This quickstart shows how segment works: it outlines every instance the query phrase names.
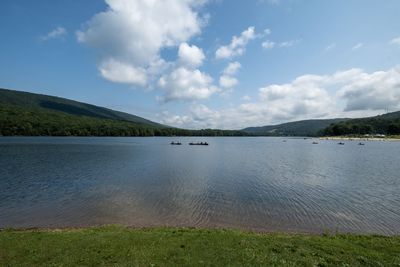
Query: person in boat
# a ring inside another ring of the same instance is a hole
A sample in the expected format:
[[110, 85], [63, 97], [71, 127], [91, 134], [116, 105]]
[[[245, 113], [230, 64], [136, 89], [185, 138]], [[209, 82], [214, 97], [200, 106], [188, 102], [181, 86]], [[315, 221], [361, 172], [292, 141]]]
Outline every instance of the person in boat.
[[181, 143], [179, 142], [175, 142], [173, 141], [169, 144], [174, 145], [181, 145]]

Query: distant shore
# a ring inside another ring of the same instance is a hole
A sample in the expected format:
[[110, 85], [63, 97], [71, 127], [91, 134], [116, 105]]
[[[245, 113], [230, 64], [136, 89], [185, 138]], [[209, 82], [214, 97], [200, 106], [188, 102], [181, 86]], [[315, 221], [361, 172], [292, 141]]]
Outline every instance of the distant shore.
[[400, 141], [400, 136], [396, 136], [380, 137], [359, 137], [341, 136], [329, 136], [327, 137], [319, 137], [320, 140], [336, 140], [355, 141]]

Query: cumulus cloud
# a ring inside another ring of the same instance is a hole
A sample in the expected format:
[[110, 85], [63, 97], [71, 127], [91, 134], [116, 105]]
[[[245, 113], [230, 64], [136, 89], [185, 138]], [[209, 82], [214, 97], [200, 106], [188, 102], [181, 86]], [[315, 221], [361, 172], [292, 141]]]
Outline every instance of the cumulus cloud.
[[204, 73], [197, 69], [189, 69], [185, 67], [179, 67], [171, 72], [170, 74], [164, 75], [159, 79], [158, 84], [159, 87], [164, 90], [165, 94], [162, 100], [166, 102], [176, 100], [187, 100], [189, 101], [194, 100], [205, 99], [209, 97], [213, 94], [218, 91], [218, 88], [212, 84], [213, 80], [210, 76]]
[[221, 122], [228, 120], [224, 117], [227, 113], [224, 111], [220, 111], [214, 110], [210, 108], [203, 104], [198, 104], [194, 103], [196, 104], [192, 104], [188, 111], [188, 115], [175, 115], [168, 112], [164, 112], [159, 115], [161, 122], [168, 125], [179, 126], [187, 128], [197, 129], [214, 128], [225, 128], [221, 126]]
[[250, 126], [265, 125], [305, 119], [364, 116], [376, 115], [387, 109], [394, 110], [400, 109], [400, 67], [395, 67], [386, 71], [380, 71], [368, 73], [360, 69], [352, 69], [341, 71], [328, 75], [303, 75], [286, 84], [271, 84], [260, 88], [258, 98], [252, 101], [249, 97], [245, 96], [242, 104], [233, 107], [218, 109], [212, 109], [204, 105], [194, 104], [185, 116], [188, 123], [181, 126], [193, 128], [208, 128], [238, 129]]
[[158, 116], [163, 124], [172, 126], [180, 127], [190, 125], [193, 121], [193, 119], [189, 116], [184, 115], [184, 116], [175, 115], [169, 114], [171, 113], [167, 111], [163, 111], [160, 115], [159, 113]]
[[256, 38], [255, 27], [251, 26], [247, 30], [243, 31], [239, 37], [237, 36], [233, 36], [233, 37], [230, 44], [225, 46], [222, 46], [218, 48], [215, 54], [216, 59], [229, 59], [234, 57], [237, 56], [243, 55], [245, 51], [248, 42]]
[[[277, 85], [270, 85], [260, 89], [260, 97], [270, 103], [277, 103], [284, 106], [287, 114], [307, 115], [311, 117], [323, 117], [329, 114], [354, 111], [371, 110], [400, 109], [400, 68], [396, 67], [386, 71], [380, 71], [371, 73], [367, 73], [360, 69], [351, 69], [324, 76], [316, 75], [304, 75], [297, 78], [289, 84]], [[337, 92], [331, 96], [328, 92]], [[344, 108], [339, 104], [344, 101]]]
[[40, 40], [43, 41], [47, 41], [53, 39], [60, 39], [64, 38], [67, 34], [67, 30], [65, 28], [61, 27], [58, 27], [56, 28], [45, 35], [39, 37]]
[[184, 65], [191, 67], [197, 67], [201, 65], [202, 65], [203, 61], [205, 58], [205, 56], [202, 50], [203, 49], [201, 49], [194, 45], [191, 46], [186, 43], [182, 43], [179, 47], [178, 55], [179, 57], [180, 62]]
[[219, 85], [224, 88], [230, 88], [234, 87], [238, 84], [238, 80], [234, 77], [233, 77], [226, 75], [222, 75], [219, 80]]
[[230, 89], [234, 87], [238, 84], [238, 81], [234, 76], [241, 67], [241, 64], [238, 62], [231, 62], [233, 63], [229, 63], [227, 67], [223, 70], [221, 77], [220, 75], [219, 83], [220, 87], [228, 89]]
[[[93, 16], [85, 25], [83, 30], [76, 33], [78, 41], [96, 50], [100, 58], [99, 67], [102, 76], [111, 81], [121, 81], [134, 85], [143, 86], [148, 78], [144, 78], [143, 75], [148, 75], [149, 68], [153, 68], [151, 72], [155, 72], [154, 68], [160, 60], [160, 50], [165, 47], [177, 46], [187, 41], [192, 37], [200, 33], [204, 21], [198, 14], [198, 9], [205, 1], [186, 0], [182, 1], [169, 0], [161, 1], [135, 0], [105, 0], [108, 5], [108, 9]], [[112, 66], [121, 68], [124, 70], [110, 70]], [[119, 77], [120, 72], [124, 73], [123, 78]], [[128, 78], [124, 75], [137, 76]], [[187, 56], [185, 60], [190, 60]], [[105, 64], [109, 68], [104, 68]]]
[[237, 62], [232, 62], [228, 64], [228, 66], [224, 69], [223, 73], [226, 75], [235, 75], [240, 68], [241, 68], [241, 64], [240, 63], [236, 61]]
[[390, 44], [395, 45], [400, 45], [400, 35], [399, 37], [395, 38], [390, 41]]
[[354, 111], [366, 111], [366, 115], [371, 111], [382, 111], [388, 108], [393, 110], [400, 109], [400, 68], [396, 67], [386, 71], [381, 71], [370, 73], [365, 72], [361, 69], [351, 69], [344, 71], [340, 71], [330, 75], [305, 75], [298, 77], [290, 83], [278, 85], [269, 85], [259, 89], [259, 93], [261, 100], [268, 104], [268, 108], [271, 114], [278, 116], [282, 116], [289, 120], [303, 118], [316, 118], [340, 115], [350, 115]]
[[99, 67], [100, 72], [103, 77], [108, 80], [112, 82], [128, 84], [134, 84], [144, 86], [147, 84], [147, 76], [145, 68], [136, 67], [132, 65], [120, 62], [113, 59], [109, 59], [102, 62]]
[[[259, 120], [262, 116], [259, 112], [255, 117], [246, 111], [245, 104], [235, 108], [228, 108], [216, 110], [209, 107], [203, 104], [193, 104], [189, 109], [186, 115], [161, 114], [161, 122], [167, 124], [167, 122], [178, 122], [178, 124], [169, 124], [170, 125], [179, 126], [187, 128], [198, 129], [202, 128], [237, 129], [243, 128], [243, 125], [259, 125], [263, 122]], [[186, 121], [183, 124], [182, 121]], [[256, 122], [257, 120], [257, 124], [253, 124]]]
[[379, 71], [369, 74], [359, 70], [355, 73], [352, 74], [352, 80], [337, 92], [339, 96], [346, 101], [345, 111], [370, 110], [383, 110], [387, 109], [394, 110], [400, 109], [400, 67], [396, 67], [387, 71]]
[[293, 81], [291, 83], [279, 85], [269, 85], [259, 89], [259, 95], [262, 101], [268, 104], [268, 109], [270, 113], [283, 118], [289, 119], [301, 116], [323, 117], [327, 115], [330, 108], [332, 108], [333, 103], [330, 96], [323, 86], [323, 77], [312, 75], [305, 75], [297, 78]]

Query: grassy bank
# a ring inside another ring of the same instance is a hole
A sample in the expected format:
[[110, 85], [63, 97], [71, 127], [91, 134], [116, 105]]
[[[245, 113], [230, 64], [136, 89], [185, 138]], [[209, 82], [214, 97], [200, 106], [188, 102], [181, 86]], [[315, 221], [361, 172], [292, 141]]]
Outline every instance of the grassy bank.
[[177, 266], [204, 266], [249, 265], [288, 266], [400, 266], [400, 237], [342, 235], [328, 236], [280, 234], [259, 234], [228, 230], [184, 229], [167, 228], [153, 229], [132, 229], [116, 226], [70, 230], [32, 231], [28, 230], [24, 231], [5, 230], [0, 232], [0, 266]]

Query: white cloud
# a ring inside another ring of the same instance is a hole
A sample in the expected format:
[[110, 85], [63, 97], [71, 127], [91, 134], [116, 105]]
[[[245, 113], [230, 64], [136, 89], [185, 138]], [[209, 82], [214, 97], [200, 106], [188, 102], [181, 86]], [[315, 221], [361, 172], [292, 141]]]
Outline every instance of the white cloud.
[[[77, 38], [79, 42], [95, 49], [99, 56], [100, 60], [99, 67], [102, 74], [101, 68], [110, 61], [114, 62], [113, 66], [124, 66], [131, 73], [138, 73], [131, 70], [139, 70], [140, 76], [144, 75], [142, 70], [156, 72], [154, 69], [160, 61], [160, 50], [165, 47], [176, 46], [187, 41], [192, 37], [200, 33], [204, 21], [198, 14], [198, 9], [205, 1], [186, 0], [182, 1], [168, 0], [163, 1], [145, 0], [105, 0], [108, 6], [107, 10], [99, 13], [92, 17], [85, 25], [84, 30], [77, 32]], [[141, 85], [143, 80], [149, 80], [142, 77], [139, 79], [134, 78], [130, 79], [124, 78], [123, 81], [128, 81], [133, 80], [132, 85]], [[102, 76], [112, 81], [122, 79], [114, 79], [115, 75]], [[118, 73], [121, 71], [108, 69], [106, 73]]]
[[241, 67], [241, 64], [238, 62], [231, 62], [233, 63], [229, 63], [227, 67], [223, 70], [222, 74], [219, 80], [219, 83], [220, 87], [228, 89], [230, 89], [234, 87], [238, 84], [238, 81], [234, 76]]
[[202, 65], [203, 61], [205, 58], [203, 51], [201, 49], [194, 45], [191, 46], [186, 43], [182, 43], [179, 47], [178, 55], [180, 60], [181, 64], [191, 67], [197, 67]]
[[110, 59], [111, 60], [104, 61], [100, 64], [99, 69], [102, 76], [106, 79], [112, 82], [145, 86], [147, 83], [147, 75], [145, 69], [139, 67], [135, 67], [131, 65], [122, 63], [116, 60]]
[[326, 116], [333, 105], [332, 99], [321, 83], [324, 78], [316, 75], [305, 75], [297, 78], [289, 84], [276, 85], [269, 85], [259, 89], [259, 94], [261, 101], [267, 104], [267, 110], [272, 116], [276, 116], [288, 119], [289, 120], [293, 118], [305, 116], [311, 116], [316, 118]]
[[359, 43], [355, 45], [352, 47], [353, 52], [354, 51], [357, 50], [363, 47], [365, 45], [363, 43]]
[[345, 111], [370, 110], [386, 110], [384, 109], [396, 110], [400, 109], [400, 67], [396, 67], [386, 71], [378, 71], [370, 74], [360, 71], [356, 74], [352, 74], [352, 80], [337, 92], [339, 96], [346, 101]]
[[247, 95], [244, 95], [242, 98], [242, 100], [247, 101], [251, 101], [251, 97]]
[[228, 66], [224, 69], [223, 73], [226, 75], [235, 75], [240, 68], [241, 68], [241, 64], [240, 63], [236, 61], [237, 62], [232, 62], [228, 64]]
[[161, 123], [171, 126], [180, 127], [184, 126], [189, 125], [193, 122], [193, 120], [190, 116], [186, 116], [172, 115], [167, 111], [164, 111], [160, 114], [158, 114], [158, 117], [161, 117]]
[[219, 80], [219, 85], [224, 88], [231, 88], [235, 87], [238, 83], [238, 80], [234, 77], [233, 77], [226, 75], [222, 75]]
[[395, 38], [390, 41], [390, 44], [395, 45], [400, 45], [400, 35], [399, 37]]
[[[187, 115], [174, 115], [167, 112], [160, 113], [161, 122], [172, 126], [196, 129], [215, 128], [227, 128], [220, 126], [226, 121], [230, 121], [234, 115], [235, 114], [230, 114], [224, 110], [218, 111], [210, 108], [203, 104], [198, 104], [194, 103], [190, 107]], [[168, 122], [172, 122], [174, 124], [168, 124]]]
[[203, 122], [204, 129], [205, 128], [216, 128], [213, 126], [217, 125], [214, 122], [219, 120], [221, 116], [219, 111], [215, 111], [202, 104], [196, 104], [191, 107], [191, 113], [193, 120], [194, 121]]
[[202, 72], [197, 69], [194, 70], [183, 67], [179, 67], [171, 72], [170, 74], [162, 76], [159, 80], [158, 86], [165, 91], [165, 95], [161, 99], [166, 102], [176, 100], [183, 100], [190, 101], [194, 100], [205, 99], [209, 97], [213, 94], [219, 90], [212, 84], [213, 80], [210, 76]]
[[262, 47], [265, 49], [271, 49], [275, 47], [275, 43], [271, 41], [267, 41], [269, 40], [265, 41], [262, 43]]
[[[271, 85], [261, 88], [259, 91], [262, 102], [268, 103], [268, 109], [272, 117], [271, 121], [277, 121], [276, 118], [282, 117], [288, 120], [307, 118], [312, 118], [329, 117], [349, 114], [350, 117], [353, 111], [364, 111], [366, 115], [372, 110], [378, 112], [388, 108], [393, 110], [400, 109], [400, 68], [396, 67], [386, 71], [380, 71], [372, 73], [367, 73], [360, 69], [351, 69], [344, 71], [340, 71], [330, 75], [304, 75], [297, 78], [290, 83], [279, 85]], [[275, 113], [276, 119], [273, 118]]]
[[65, 37], [68, 34], [66, 29], [62, 27], [57, 27], [57, 28], [51, 31], [45, 35], [44, 35], [38, 38], [42, 41], [47, 41], [53, 39], [61, 39]]
[[239, 37], [235, 36], [232, 39], [231, 43], [228, 45], [219, 47], [216, 52], [215, 55], [216, 59], [229, 59], [234, 57], [237, 56], [243, 55], [244, 51], [245, 53], [246, 46], [250, 40], [252, 40], [256, 38], [255, 28], [250, 26], [247, 30], [243, 31]]
[[208, 128], [238, 129], [250, 126], [256, 126], [273, 124], [304, 119], [364, 116], [369, 116], [381, 113], [386, 109], [393, 110], [400, 110], [400, 66], [384, 71], [368, 73], [360, 69], [352, 69], [341, 71], [328, 75], [303, 75], [286, 84], [271, 84], [259, 89], [259, 98], [252, 101], [247, 95], [243, 99], [244, 103], [235, 107], [212, 109], [204, 105], [193, 105], [185, 116], [188, 123], [180, 126], [192, 128]]

